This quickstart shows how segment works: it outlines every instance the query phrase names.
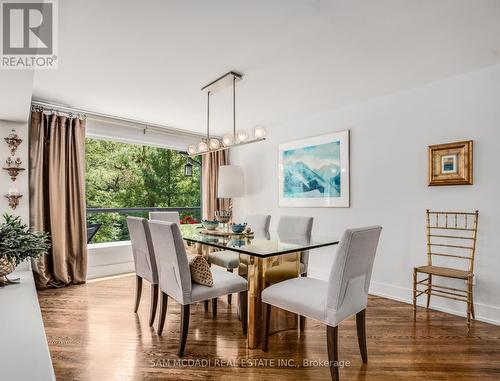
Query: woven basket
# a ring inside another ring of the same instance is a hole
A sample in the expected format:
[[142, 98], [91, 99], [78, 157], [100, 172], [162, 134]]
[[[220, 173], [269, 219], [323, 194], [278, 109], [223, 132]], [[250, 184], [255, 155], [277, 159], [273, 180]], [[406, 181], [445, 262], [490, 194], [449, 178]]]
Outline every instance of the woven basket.
[[15, 260], [10, 261], [5, 257], [0, 257], [0, 277], [6, 276], [14, 271], [16, 266], [15, 261]]

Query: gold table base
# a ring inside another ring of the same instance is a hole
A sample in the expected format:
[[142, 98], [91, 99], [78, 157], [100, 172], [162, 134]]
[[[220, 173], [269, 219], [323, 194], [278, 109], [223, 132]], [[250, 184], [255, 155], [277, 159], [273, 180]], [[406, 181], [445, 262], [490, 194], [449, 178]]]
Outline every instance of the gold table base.
[[[248, 348], [253, 349], [258, 347], [261, 340], [263, 323], [261, 294], [266, 286], [265, 277], [265, 271], [269, 268], [280, 264], [284, 261], [295, 262], [296, 266], [296, 276], [300, 275], [300, 253], [289, 254], [267, 258], [245, 255], [239, 255], [245, 258], [246, 263], [242, 266], [240, 263], [239, 275], [246, 276], [248, 283], [248, 328], [247, 332]], [[270, 331], [270, 335], [281, 331], [298, 327], [297, 315], [277, 308], [273, 308], [272, 313]], [[192, 252], [208, 257], [210, 246], [197, 243]]]
[[[253, 349], [258, 347], [262, 337], [262, 329], [263, 323], [261, 294], [266, 286], [264, 274], [268, 268], [278, 265], [284, 261], [294, 261], [296, 264], [296, 276], [300, 275], [300, 253], [294, 253], [283, 256], [279, 256], [268, 258], [262, 258], [249, 256], [247, 269], [248, 291], [249, 298], [248, 305], [248, 348]], [[273, 308], [272, 311], [271, 325], [270, 330], [271, 334], [289, 329], [296, 328], [298, 319], [296, 315], [284, 310]]]

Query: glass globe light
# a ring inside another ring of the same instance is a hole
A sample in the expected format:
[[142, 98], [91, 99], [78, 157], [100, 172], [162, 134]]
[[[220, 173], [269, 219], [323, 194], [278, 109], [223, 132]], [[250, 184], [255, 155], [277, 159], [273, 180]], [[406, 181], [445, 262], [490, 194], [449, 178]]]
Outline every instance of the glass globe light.
[[233, 135], [231, 134], [225, 134], [224, 136], [223, 134], [222, 141], [223, 145], [227, 147], [233, 144]]
[[197, 153], [197, 150], [195, 145], [189, 145], [187, 149], [187, 151], [189, 155], [193, 155]]
[[236, 134], [237, 140], [240, 144], [240, 142], [244, 142], [248, 139], [249, 135], [247, 131], [245, 130], [239, 130]]
[[266, 129], [262, 126], [256, 126], [254, 129], [254, 134], [255, 138], [260, 139], [265, 137], [266, 135]]
[[201, 152], [204, 152], [208, 151], [208, 146], [206, 142], [203, 141], [198, 144], [198, 150], [201, 154]]
[[215, 150], [219, 148], [220, 148], [220, 141], [218, 139], [212, 138], [209, 142], [209, 147], [211, 150]]

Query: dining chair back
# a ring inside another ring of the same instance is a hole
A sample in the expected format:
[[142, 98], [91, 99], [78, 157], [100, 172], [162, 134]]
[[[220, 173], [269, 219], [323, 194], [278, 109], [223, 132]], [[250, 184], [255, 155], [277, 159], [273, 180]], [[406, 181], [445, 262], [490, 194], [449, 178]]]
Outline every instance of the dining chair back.
[[[278, 225], [277, 231], [280, 238], [284, 238], [288, 237], [293, 238], [298, 237], [296, 236], [310, 238], [311, 236], [313, 224], [313, 217], [295, 216], [281, 216]], [[308, 265], [309, 254], [308, 250], [300, 253], [300, 260], [303, 265], [304, 270], [301, 272], [306, 274]]]
[[250, 228], [254, 231], [262, 231], [266, 232], [269, 231], [270, 222], [271, 220], [271, 216], [269, 215], [247, 215], [246, 217], [246, 221], [245, 221]]
[[142, 293], [142, 283], [143, 279], [147, 280], [151, 285], [151, 300], [149, 325], [152, 326], [155, 318], [158, 298], [158, 273], [156, 261], [147, 219], [129, 216], [127, 222], [131, 243], [135, 269], [136, 273], [136, 292], [134, 312], [138, 311]]
[[160, 289], [182, 304], [190, 303], [191, 292], [192, 288], [191, 276], [187, 256], [179, 226], [178, 224], [170, 222], [166, 222], [154, 220], [150, 220], [149, 223], [153, 245], [155, 249], [156, 262], [158, 267]]
[[342, 238], [329, 276], [327, 296], [327, 320], [330, 325], [335, 326], [346, 318], [366, 308], [368, 299], [368, 293], [375, 256], [381, 231], [381, 226], [368, 227], [346, 230]]
[[180, 220], [179, 213], [177, 212], [150, 212], [149, 215], [149, 219], [152, 220], [156, 220], [160, 221], [177, 223], [178, 225], [180, 224]]
[[142, 278], [154, 284], [158, 283], [157, 267], [148, 224], [146, 219], [142, 218], [129, 216], [127, 218], [127, 222], [132, 248], [133, 257], [136, 271], [136, 274]]

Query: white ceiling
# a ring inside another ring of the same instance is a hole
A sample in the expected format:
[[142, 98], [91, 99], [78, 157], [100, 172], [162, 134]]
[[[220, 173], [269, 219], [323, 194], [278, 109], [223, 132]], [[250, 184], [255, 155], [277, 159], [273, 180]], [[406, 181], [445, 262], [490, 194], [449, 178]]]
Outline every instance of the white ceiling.
[[[487, 66], [500, 63], [500, 1], [496, 0], [349, 0], [337, 1], [315, 0], [180, 0], [176, 1], [92, 0], [59, 0], [59, 69], [40, 71], [35, 74], [33, 93], [35, 97], [75, 107], [202, 132], [205, 127], [205, 98], [199, 88], [229, 70], [243, 71], [244, 80], [238, 84], [238, 119], [240, 127], [248, 128], [256, 124], [267, 125], [306, 114], [359, 102]], [[213, 96], [212, 126], [218, 134], [230, 128], [230, 91]]]

